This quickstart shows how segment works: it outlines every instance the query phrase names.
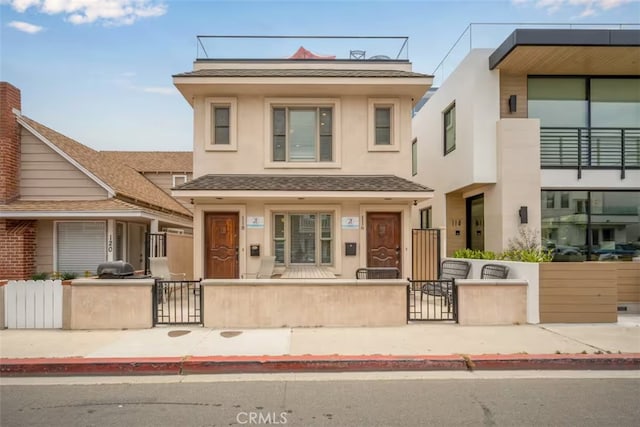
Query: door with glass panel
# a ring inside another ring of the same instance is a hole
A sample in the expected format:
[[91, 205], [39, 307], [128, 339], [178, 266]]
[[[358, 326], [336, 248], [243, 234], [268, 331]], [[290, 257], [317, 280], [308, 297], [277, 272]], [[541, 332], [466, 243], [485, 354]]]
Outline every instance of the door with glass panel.
[[332, 215], [327, 213], [308, 213], [275, 213], [274, 218], [274, 229], [273, 246], [276, 263], [287, 265], [333, 265], [333, 248], [332, 244], [333, 224]]

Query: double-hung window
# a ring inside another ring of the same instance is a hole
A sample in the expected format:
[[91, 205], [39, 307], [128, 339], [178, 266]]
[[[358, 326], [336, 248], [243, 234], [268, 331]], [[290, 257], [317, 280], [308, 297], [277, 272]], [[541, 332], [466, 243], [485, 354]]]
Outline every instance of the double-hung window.
[[297, 213], [275, 213], [273, 217], [274, 224], [273, 231], [273, 252], [276, 258], [276, 263], [285, 265], [296, 264], [319, 265], [333, 265], [333, 215], [329, 213], [317, 212], [299, 212]]
[[400, 135], [399, 131], [400, 109], [400, 100], [396, 98], [368, 98], [368, 119], [369, 123], [368, 140], [368, 151], [399, 151], [400, 147]]
[[455, 102], [446, 110], [443, 115], [444, 123], [444, 155], [448, 154], [455, 149], [456, 143], [456, 113]]
[[206, 98], [205, 103], [205, 141], [206, 149], [210, 151], [237, 151], [236, 134], [236, 107], [237, 103], [236, 98]]
[[327, 106], [310, 107], [306, 106], [278, 106], [272, 108], [272, 162], [333, 162], [333, 143], [333, 107]]

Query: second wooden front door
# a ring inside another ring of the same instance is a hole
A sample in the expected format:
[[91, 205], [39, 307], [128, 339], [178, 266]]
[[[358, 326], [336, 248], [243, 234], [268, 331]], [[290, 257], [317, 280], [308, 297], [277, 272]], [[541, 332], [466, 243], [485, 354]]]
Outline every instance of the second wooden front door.
[[205, 232], [206, 278], [222, 279], [239, 277], [239, 260], [238, 256], [239, 244], [239, 222], [237, 213], [207, 213], [205, 219]]
[[401, 214], [394, 212], [372, 212], [367, 214], [367, 267], [397, 267], [402, 273], [401, 252]]

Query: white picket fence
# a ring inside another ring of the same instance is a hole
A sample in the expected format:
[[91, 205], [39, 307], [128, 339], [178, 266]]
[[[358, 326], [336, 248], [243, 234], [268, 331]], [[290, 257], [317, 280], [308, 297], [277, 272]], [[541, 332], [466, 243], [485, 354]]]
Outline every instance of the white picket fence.
[[62, 297], [63, 293], [61, 280], [29, 280], [27, 281], [10, 281], [4, 286], [5, 298], [5, 324], [8, 329], [47, 328], [62, 328]]

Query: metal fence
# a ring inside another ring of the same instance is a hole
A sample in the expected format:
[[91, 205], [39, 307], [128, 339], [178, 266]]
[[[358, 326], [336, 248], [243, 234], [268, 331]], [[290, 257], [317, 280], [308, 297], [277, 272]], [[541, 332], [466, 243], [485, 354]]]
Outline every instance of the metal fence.
[[200, 281], [177, 281], [155, 280], [153, 296], [153, 315], [154, 325], [163, 324], [203, 324], [202, 316], [203, 308], [202, 290]]
[[437, 280], [410, 280], [407, 289], [407, 321], [452, 321], [457, 322], [457, 287], [455, 283], [455, 279], [439, 279]]
[[541, 149], [541, 168], [569, 168], [578, 170], [578, 176], [580, 179], [582, 169], [620, 169], [622, 178], [625, 178], [625, 169], [640, 169], [640, 128], [580, 128], [546, 127], [540, 129]]

